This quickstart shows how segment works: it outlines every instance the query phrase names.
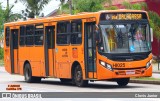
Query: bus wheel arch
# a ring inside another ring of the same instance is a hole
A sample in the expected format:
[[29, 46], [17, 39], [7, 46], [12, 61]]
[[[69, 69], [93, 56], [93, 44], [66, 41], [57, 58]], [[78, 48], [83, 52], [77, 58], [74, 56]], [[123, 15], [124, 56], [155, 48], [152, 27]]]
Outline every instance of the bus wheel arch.
[[25, 72], [25, 66], [26, 64], [30, 64], [28, 60], [26, 60], [23, 65], [23, 76]]
[[24, 64], [24, 78], [27, 83], [29, 83], [33, 82], [32, 70], [31, 67], [30, 63], [26, 61]]
[[[88, 80], [83, 80], [83, 75], [81, 66], [79, 62], [77, 61], [75, 61], [72, 65], [71, 73], [72, 75], [72, 83], [79, 87], [86, 86], [87, 86], [88, 82]], [[80, 75], [79, 76], [79, 74], [80, 74]], [[78, 77], [80, 78], [77, 78]]]
[[24, 64], [23, 70], [24, 68], [23, 72], [24, 70], [24, 78], [27, 83], [37, 83], [41, 82], [41, 77], [36, 77], [32, 76], [32, 72], [31, 63], [30, 65], [29, 61], [25, 61]]

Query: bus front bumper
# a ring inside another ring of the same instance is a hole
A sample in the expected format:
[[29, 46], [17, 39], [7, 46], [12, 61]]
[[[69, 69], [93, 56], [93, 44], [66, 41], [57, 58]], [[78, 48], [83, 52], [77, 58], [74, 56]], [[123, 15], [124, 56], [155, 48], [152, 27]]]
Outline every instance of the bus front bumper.
[[112, 77], [115, 78], [121, 78], [134, 77], [148, 77], [152, 76], [152, 65], [148, 68], [135, 69], [123, 70], [114, 70]]
[[103, 67], [103, 74], [102, 71], [100, 75], [97, 75], [97, 79], [100, 80], [114, 79], [121, 78], [125, 78], [140, 77], [151, 77], [152, 75], [152, 65], [151, 65], [147, 68], [141, 68], [131, 69], [127, 69], [119, 70], [113, 69], [113, 71], [111, 71], [105, 68], [105, 70]]

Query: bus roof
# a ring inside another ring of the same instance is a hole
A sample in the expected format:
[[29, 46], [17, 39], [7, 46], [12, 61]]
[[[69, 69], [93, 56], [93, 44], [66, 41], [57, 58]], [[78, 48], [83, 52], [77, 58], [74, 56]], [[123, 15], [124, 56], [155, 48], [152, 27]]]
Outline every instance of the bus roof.
[[[75, 15], [65, 14], [55, 16], [51, 17], [37, 18], [30, 19], [25, 21], [21, 21], [13, 22], [5, 23], [4, 26], [9, 26], [18, 25], [16, 26], [21, 25], [35, 24], [38, 23], [36, 24], [41, 23], [58, 21], [62, 21], [76, 19], [80, 19], [92, 17], [96, 17], [102, 13], [106, 12], [107, 13], [114, 12], [112, 13], [117, 12], [142, 12], [147, 13], [146, 11], [142, 10], [137, 10], [123, 9], [119, 9], [117, 10], [103, 10], [96, 12], [82, 12]], [[147, 16], [148, 18], [148, 13]]]

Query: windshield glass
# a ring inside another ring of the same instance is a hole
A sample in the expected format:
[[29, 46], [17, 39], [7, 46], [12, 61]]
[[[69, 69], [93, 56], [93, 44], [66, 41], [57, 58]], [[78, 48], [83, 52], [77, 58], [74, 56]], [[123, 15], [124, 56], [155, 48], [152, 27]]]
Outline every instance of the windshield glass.
[[132, 53], [143, 52], [147, 52], [151, 50], [151, 45], [149, 31], [149, 25], [145, 23], [137, 23], [117, 24], [113, 23], [115, 24], [105, 25], [100, 25], [101, 31], [102, 32], [101, 39], [102, 40], [100, 46], [100, 51], [107, 53]]

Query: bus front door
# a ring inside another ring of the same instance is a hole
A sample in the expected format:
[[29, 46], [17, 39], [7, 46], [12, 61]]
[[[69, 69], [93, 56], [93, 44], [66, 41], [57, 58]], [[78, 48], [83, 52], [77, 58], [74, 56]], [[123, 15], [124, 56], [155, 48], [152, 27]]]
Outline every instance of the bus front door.
[[95, 42], [95, 37], [94, 32], [95, 26], [95, 22], [86, 22], [85, 25], [85, 63], [86, 73], [86, 77], [89, 78], [93, 79], [96, 78], [96, 54], [95, 49], [96, 51]]
[[11, 64], [11, 73], [16, 73], [14, 74], [19, 73], [18, 62], [18, 31], [19, 33], [18, 29], [12, 29], [11, 31], [11, 35], [10, 48]]
[[53, 33], [55, 33], [54, 29], [55, 31], [55, 26], [46, 26], [45, 29], [46, 32], [45, 37], [45, 66], [46, 76], [54, 76], [55, 72], [54, 71], [54, 56], [55, 42], [55, 34]]

